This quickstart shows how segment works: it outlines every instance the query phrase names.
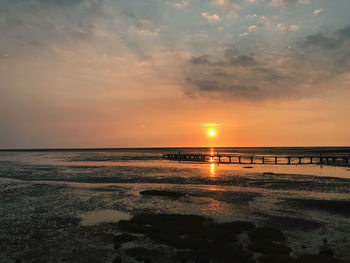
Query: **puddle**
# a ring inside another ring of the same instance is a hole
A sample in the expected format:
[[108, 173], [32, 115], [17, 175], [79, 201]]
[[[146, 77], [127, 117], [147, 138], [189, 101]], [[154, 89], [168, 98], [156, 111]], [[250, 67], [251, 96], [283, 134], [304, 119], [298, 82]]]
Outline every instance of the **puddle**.
[[117, 222], [121, 220], [127, 220], [131, 218], [132, 216], [126, 213], [115, 210], [97, 210], [93, 211], [85, 212], [77, 215], [82, 218], [81, 225], [86, 226], [90, 226], [98, 224], [104, 222]]

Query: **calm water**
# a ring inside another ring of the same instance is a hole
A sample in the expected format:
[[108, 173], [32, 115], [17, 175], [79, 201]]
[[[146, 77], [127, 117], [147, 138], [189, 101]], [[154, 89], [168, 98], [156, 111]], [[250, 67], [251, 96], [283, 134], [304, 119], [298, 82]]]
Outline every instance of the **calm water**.
[[300, 155], [311, 156], [319, 156], [320, 152], [324, 155], [343, 155], [350, 156], [350, 148], [180, 148], [166, 148], [162, 149], [124, 149], [102, 150], [70, 150], [48, 151], [17, 151], [0, 152], [0, 176], [5, 177], [32, 180], [58, 180], [102, 183], [107, 182], [151, 182], [166, 181], [170, 183], [189, 184], [197, 182], [220, 184], [221, 180], [225, 180], [225, 184], [230, 184], [228, 179], [232, 176], [249, 176], [272, 172], [280, 174], [279, 178], [283, 178], [283, 174], [329, 177], [350, 178], [350, 169], [341, 167], [313, 165], [255, 165], [248, 171], [249, 164], [244, 165], [230, 164], [216, 164], [192, 162], [180, 162], [162, 159], [162, 154], [169, 153], [190, 153], [207, 154], [214, 153], [234, 155], [261, 156], [296, 156]]

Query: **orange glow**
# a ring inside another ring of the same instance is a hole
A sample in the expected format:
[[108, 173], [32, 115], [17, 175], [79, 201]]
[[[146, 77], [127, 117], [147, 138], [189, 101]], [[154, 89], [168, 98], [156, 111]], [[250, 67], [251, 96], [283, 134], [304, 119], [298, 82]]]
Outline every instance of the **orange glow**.
[[214, 148], [211, 148], [210, 151], [210, 155], [214, 155]]
[[214, 137], [216, 134], [215, 130], [209, 130], [208, 133], [210, 137]]
[[210, 175], [211, 177], [215, 177], [216, 176], [215, 171], [215, 165], [216, 164], [212, 163], [210, 165]]

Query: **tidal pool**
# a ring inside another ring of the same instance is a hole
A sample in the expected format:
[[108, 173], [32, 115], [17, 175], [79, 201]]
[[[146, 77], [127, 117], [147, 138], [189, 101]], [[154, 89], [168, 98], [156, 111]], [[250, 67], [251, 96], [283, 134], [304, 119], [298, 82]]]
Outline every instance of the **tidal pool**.
[[131, 215], [130, 215], [126, 213], [115, 210], [109, 209], [106, 209], [102, 210], [98, 210], [86, 212], [78, 214], [79, 217], [82, 218], [81, 225], [86, 226], [90, 226], [98, 224], [104, 222], [117, 222], [121, 220], [127, 220], [131, 218]]

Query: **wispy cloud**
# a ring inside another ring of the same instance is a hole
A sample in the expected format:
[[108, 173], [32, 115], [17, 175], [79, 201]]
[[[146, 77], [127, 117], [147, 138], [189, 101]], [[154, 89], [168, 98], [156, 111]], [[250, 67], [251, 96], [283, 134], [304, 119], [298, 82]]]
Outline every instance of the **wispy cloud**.
[[306, 5], [311, 3], [311, 0], [299, 0], [298, 2], [302, 4]]
[[256, 25], [252, 25], [248, 27], [248, 29], [250, 32], [254, 32], [258, 30], [256, 29], [258, 29]]
[[261, 3], [265, 0], [244, 0], [247, 2], [251, 4], [256, 4]]
[[317, 15], [323, 12], [325, 10], [322, 8], [320, 9], [318, 9], [313, 12], [314, 15]]
[[219, 6], [225, 8], [231, 9], [238, 10], [240, 9], [239, 5], [234, 2], [235, 1], [229, 0], [214, 0], [214, 5]]
[[202, 122], [201, 127], [221, 127], [224, 125], [217, 123], [203, 123]]
[[175, 2], [170, 2], [170, 5], [174, 6], [175, 8], [182, 9], [188, 7], [190, 4], [190, 0], [181, 0], [183, 1]]
[[246, 32], [239, 34], [240, 37], [244, 37], [249, 35], [249, 33], [247, 32]]
[[161, 28], [157, 28], [154, 30], [153, 31], [149, 29], [145, 29], [133, 26], [129, 28], [131, 33], [135, 33], [146, 37], [157, 37], [159, 34], [161, 30], [159, 29]]
[[232, 0], [213, 0], [214, 7], [215, 6], [217, 6], [223, 9], [223, 11], [225, 11], [228, 18], [230, 18], [237, 17], [238, 13], [238, 11], [242, 8]]
[[311, 1], [309, 0], [271, 0], [270, 5], [277, 7], [286, 7], [294, 4], [298, 4], [297, 3], [305, 5], [310, 4]]
[[218, 14], [213, 14], [211, 15], [205, 12], [201, 13], [201, 16], [205, 18], [207, 21], [212, 22], [216, 22], [220, 20], [220, 16], [216, 15]]
[[300, 29], [299, 26], [295, 25], [290, 25], [290, 26], [283, 24], [277, 24], [277, 29], [281, 31], [288, 32], [294, 32], [299, 30]]

